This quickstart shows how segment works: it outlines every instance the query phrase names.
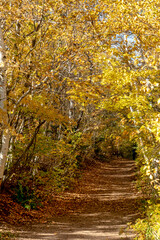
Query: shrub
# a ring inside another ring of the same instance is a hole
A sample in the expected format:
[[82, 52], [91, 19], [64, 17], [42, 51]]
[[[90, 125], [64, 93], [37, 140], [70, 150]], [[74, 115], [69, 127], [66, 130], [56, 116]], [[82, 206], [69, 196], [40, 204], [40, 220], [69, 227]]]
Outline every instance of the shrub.
[[138, 219], [135, 224], [135, 225], [132, 226], [133, 228], [137, 233], [136, 240], [159, 240], [160, 238], [160, 204], [152, 204], [149, 200], [149, 205], [147, 210], [146, 213], [146, 217], [143, 219]]

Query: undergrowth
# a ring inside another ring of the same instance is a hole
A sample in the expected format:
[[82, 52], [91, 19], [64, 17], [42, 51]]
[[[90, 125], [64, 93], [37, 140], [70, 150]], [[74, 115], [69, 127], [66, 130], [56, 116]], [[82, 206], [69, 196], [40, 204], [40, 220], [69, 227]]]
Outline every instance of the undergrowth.
[[15, 234], [14, 234], [10, 232], [0, 232], [0, 240], [12, 240], [10, 239], [15, 240]]
[[149, 200], [147, 203], [146, 209], [145, 212], [145, 217], [141, 219], [142, 218], [137, 219], [134, 225], [132, 225], [132, 228], [136, 231], [137, 235], [136, 234], [135, 240], [159, 240], [160, 238], [160, 204], [158, 203], [153, 203], [153, 202]]

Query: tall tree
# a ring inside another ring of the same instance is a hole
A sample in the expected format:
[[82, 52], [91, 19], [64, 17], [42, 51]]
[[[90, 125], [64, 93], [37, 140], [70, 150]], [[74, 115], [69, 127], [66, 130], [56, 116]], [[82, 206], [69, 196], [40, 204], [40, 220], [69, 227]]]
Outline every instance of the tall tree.
[[0, 186], [2, 181], [5, 165], [7, 158], [8, 149], [9, 145], [9, 137], [8, 120], [7, 107], [6, 88], [5, 68], [5, 48], [1, 26], [0, 27]]
[[121, 115], [121, 119], [126, 123], [124, 127], [130, 126], [131, 134], [133, 134], [136, 139], [138, 145], [139, 153], [141, 160], [144, 164], [144, 170], [149, 178], [152, 185], [159, 185], [159, 159], [160, 155], [158, 150], [160, 145], [159, 137], [159, 108], [158, 104], [159, 94], [159, 45], [160, 37], [158, 29], [159, 22], [158, 18], [159, 14], [157, 6], [157, 1], [145, 1], [117, 1], [110, 7], [114, 7], [114, 11], [111, 12], [106, 19], [106, 22], [110, 21], [111, 39], [111, 47], [105, 52], [108, 52], [108, 56], [104, 54], [103, 64], [106, 60], [106, 64], [103, 72], [104, 76], [103, 83], [106, 88], [106, 98], [103, 102], [105, 108], [112, 111], [115, 111]]

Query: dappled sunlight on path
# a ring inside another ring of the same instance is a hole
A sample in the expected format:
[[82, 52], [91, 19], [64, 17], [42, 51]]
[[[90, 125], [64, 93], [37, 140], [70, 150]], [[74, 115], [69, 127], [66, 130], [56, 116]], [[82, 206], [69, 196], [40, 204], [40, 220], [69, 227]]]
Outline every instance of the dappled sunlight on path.
[[141, 194], [136, 191], [135, 186], [135, 166], [134, 161], [118, 159], [113, 159], [110, 163], [97, 163], [97, 165], [84, 172], [83, 177], [77, 185], [75, 189], [58, 196], [57, 197], [57, 203], [63, 201], [67, 203], [71, 201], [79, 202], [81, 203], [71, 210], [69, 214], [62, 216], [54, 216], [50, 224], [38, 224], [27, 227], [20, 227], [16, 229], [19, 235], [18, 239], [21, 240], [43, 239], [54, 240], [83, 240], [81, 239], [90, 240], [94, 239], [97, 240], [118, 240], [123, 239], [128, 240], [133, 239], [134, 235], [132, 231], [126, 229], [128, 222], [132, 222], [137, 218], [139, 213], [138, 206], [141, 200]]

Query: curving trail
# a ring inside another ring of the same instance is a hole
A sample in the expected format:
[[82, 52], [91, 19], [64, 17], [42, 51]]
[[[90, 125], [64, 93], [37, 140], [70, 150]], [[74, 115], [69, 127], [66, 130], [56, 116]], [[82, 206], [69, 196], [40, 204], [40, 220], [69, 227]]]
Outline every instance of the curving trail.
[[85, 172], [83, 178], [76, 187], [76, 190], [67, 192], [61, 196], [57, 196], [57, 203], [65, 199], [66, 203], [71, 202], [76, 206], [70, 209], [70, 213], [65, 216], [59, 216], [53, 217], [51, 224], [41, 224], [30, 226], [29, 228], [17, 229], [19, 235], [18, 239], [21, 240], [27, 239], [46, 240], [44, 239], [53, 240], [83, 240], [81, 239], [90, 240], [118, 240], [122, 239], [129, 240], [133, 239], [134, 233], [126, 229], [127, 223], [133, 221], [137, 218], [139, 213], [138, 206], [140, 202], [141, 196], [136, 190], [134, 181], [135, 179], [135, 166], [134, 161], [116, 158], [118, 159], [112, 159], [110, 163], [100, 163]]

